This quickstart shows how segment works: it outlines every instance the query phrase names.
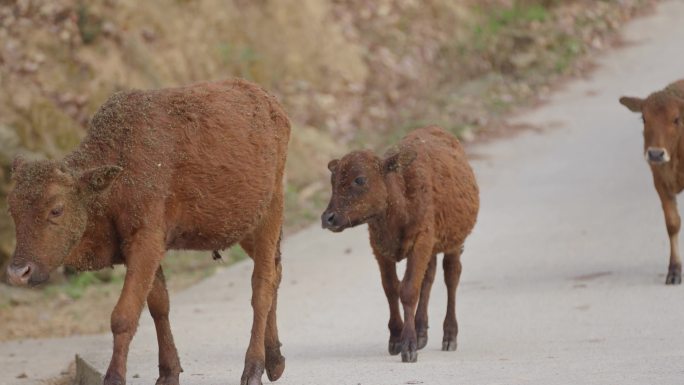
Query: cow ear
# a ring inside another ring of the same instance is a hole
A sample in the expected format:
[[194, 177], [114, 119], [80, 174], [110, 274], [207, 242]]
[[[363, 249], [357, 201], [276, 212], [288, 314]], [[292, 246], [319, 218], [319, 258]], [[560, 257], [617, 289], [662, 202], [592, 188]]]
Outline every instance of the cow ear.
[[11, 166], [11, 175], [16, 175], [25, 163], [25, 159], [20, 155], [16, 155], [13, 160]]
[[633, 112], [640, 112], [642, 111], [642, 107], [644, 100], [640, 98], [634, 97], [628, 97], [624, 96], [619, 99], [619, 102]]
[[385, 173], [393, 172], [401, 169], [406, 167], [412, 163], [416, 159], [417, 154], [414, 150], [410, 149], [402, 149], [396, 153], [386, 158], [383, 162], [383, 169]]
[[113, 165], [108, 165], [106, 166], [98, 167], [86, 171], [81, 174], [79, 178], [79, 186], [87, 191], [96, 193], [107, 189], [120, 173], [123, 169], [121, 167]]
[[327, 166], [330, 172], [335, 172], [338, 166], [339, 162], [339, 160], [338, 159], [334, 159], [330, 161]]

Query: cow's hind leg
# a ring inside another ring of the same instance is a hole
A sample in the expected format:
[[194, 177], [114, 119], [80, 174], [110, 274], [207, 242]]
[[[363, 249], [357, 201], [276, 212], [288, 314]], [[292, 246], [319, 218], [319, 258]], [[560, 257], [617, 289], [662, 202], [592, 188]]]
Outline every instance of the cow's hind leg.
[[670, 258], [667, 277], [666, 280], [666, 284], [681, 284], [681, 261], [679, 253], [678, 240], [678, 235], [680, 228], [681, 222], [677, 207], [676, 197], [665, 194], [660, 194], [661, 202], [665, 217], [670, 244]]
[[169, 318], [169, 300], [162, 268], [158, 267], [155, 278], [151, 291], [148, 295], [147, 300], [149, 311], [154, 321], [157, 336], [159, 352], [159, 377], [155, 385], [179, 385], [179, 375], [182, 370], [170, 327]]
[[453, 252], [444, 253], [443, 265], [445, 282], [447, 287], [447, 309], [443, 327], [444, 333], [442, 347], [443, 351], [455, 351], [457, 347], [458, 324], [456, 317], [456, 292], [462, 269], [460, 258], [463, 249], [462, 247]]
[[[280, 351], [281, 344], [279, 340], [278, 334], [276, 313], [277, 309], [277, 291], [281, 281], [282, 275], [282, 271], [280, 247], [280, 242], [282, 238], [282, 233], [279, 239], [275, 258], [276, 280], [276, 287], [273, 296], [273, 301], [268, 315], [265, 334], [265, 370], [270, 381], [275, 381], [281, 377], [285, 367], [285, 360]], [[252, 255], [253, 251], [253, 242], [250, 238], [242, 241], [241, 245], [248, 254]]]
[[[269, 372], [275, 378], [279, 377], [284, 368], [284, 359], [280, 356], [279, 347], [275, 325], [275, 294], [277, 290], [279, 279], [278, 249], [282, 223], [282, 196], [279, 200], [278, 193], [271, 203], [268, 213], [263, 217], [262, 222], [249, 237], [251, 241], [243, 242], [243, 247], [251, 243], [251, 253], [246, 249], [254, 261], [254, 269], [252, 277], [252, 291], [253, 322], [250, 342], [245, 359], [245, 365], [241, 379], [241, 385], [262, 385], [261, 378], [267, 365], [266, 354], [268, 349], [271, 358]], [[267, 331], [267, 326], [274, 328]]]
[[433, 255], [425, 274], [422, 285], [419, 303], [417, 308], [415, 321], [417, 337], [417, 349], [422, 349], [427, 345], [428, 339], [428, 306], [431, 288], [434, 281], [436, 270], [436, 255]]

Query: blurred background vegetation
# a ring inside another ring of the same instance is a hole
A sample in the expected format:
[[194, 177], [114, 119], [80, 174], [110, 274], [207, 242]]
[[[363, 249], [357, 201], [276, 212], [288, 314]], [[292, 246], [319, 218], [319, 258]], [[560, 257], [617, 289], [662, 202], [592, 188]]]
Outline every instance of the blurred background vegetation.
[[[239, 76], [259, 83], [279, 97], [291, 117], [293, 128], [287, 172], [287, 231], [292, 231], [316, 218], [327, 197], [327, 161], [355, 147], [385, 148], [415, 126], [437, 123], [469, 141], [479, 129], [505, 129], [501, 117], [515, 106], [529, 105], [543, 98], [560, 77], [585, 74], [591, 67], [590, 55], [616, 42], [616, 30], [626, 21], [651, 7], [657, 0], [198, 0], [0, 0], [0, 257], [1, 265], [13, 250], [14, 232], [5, 208], [11, 158], [19, 153], [33, 157], [59, 158], [74, 147], [84, 135], [90, 116], [110, 94], [120, 89], [169, 87], [199, 81]], [[85, 296], [106, 307], [106, 315], [117, 295], [101, 294], [110, 299], [104, 302], [92, 284], [106, 282], [116, 286], [121, 274], [105, 275], [85, 274], [63, 282], [60, 290], [46, 290], [51, 306], [44, 305], [40, 313], [28, 313], [40, 294], [20, 297], [11, 292], [0, 299], [0, 322], [31, 326], [31, 320], [62, 312], [66, 319], [77, 319], [80, 313], [65, 305]], [[102, 323], [65, 322], [61, 329], [14, 329], [0, 339], [51, 334], [63, 335], [107, 329], [106, 317]], [[168, 267], [171, 275], [193, 276], [187, 283], [206, 275], [212, 260], [208, 254], [201, 258], [179, 257]], [[237, 249], [230, 258], [244, 257]]]

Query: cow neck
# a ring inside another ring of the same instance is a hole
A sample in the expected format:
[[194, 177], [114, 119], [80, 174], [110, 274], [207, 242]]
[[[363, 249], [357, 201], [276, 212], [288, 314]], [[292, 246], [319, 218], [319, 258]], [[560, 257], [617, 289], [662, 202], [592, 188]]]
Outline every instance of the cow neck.
[[397, 250], [392, 250], [398, 246], [395, 241], [400, 238], [404, 228], [408, 223], [408, 203], [406, 199], [406, 185], [403, 177], [400, 173], [396, 173], [389, 176], [385, 177], [385, 183], [387, 190], [387, 204], [381, 213], [373, 217], [368, 221], [368, 225], [375, 243], [385, 249], [389, 254], [393, 254]]

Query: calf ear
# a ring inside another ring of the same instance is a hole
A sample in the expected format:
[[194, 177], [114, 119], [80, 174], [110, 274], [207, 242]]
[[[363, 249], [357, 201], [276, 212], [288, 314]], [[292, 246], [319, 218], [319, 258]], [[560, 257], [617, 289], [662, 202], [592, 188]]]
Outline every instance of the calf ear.
[[643, 99], [635, 97], [628, 97], [624, 96], [619, 99], [619, 102], [633, 112], [640, 112], [642, 111]]
[[108, 165], [88, 170], [81, 174], [79, 178], [79, 185], [88, 191], [97, 193], [102, 191], [109, 187], [123, 169], [121, 167], [113, 165]]
[[25, 162], [24, 158], [20, 155], [16, 155], [13, 160], [12, 162], [11, 169], [11, 175], [16, 175], [21, 168], [24, 164]]
[[385, 173], [392, 172], [403, 168], [408, 166], [413, 162], [417, 155], [417, 154], [414, 150], [405, 148], [390, 156], [386, 158], [383, 162], [383, 169]]
[[339, 163], [339, 161], [338, 159], [334, 159], [330, 161], [327, 166], [328, 168], [331, 172], [335, 172]]

